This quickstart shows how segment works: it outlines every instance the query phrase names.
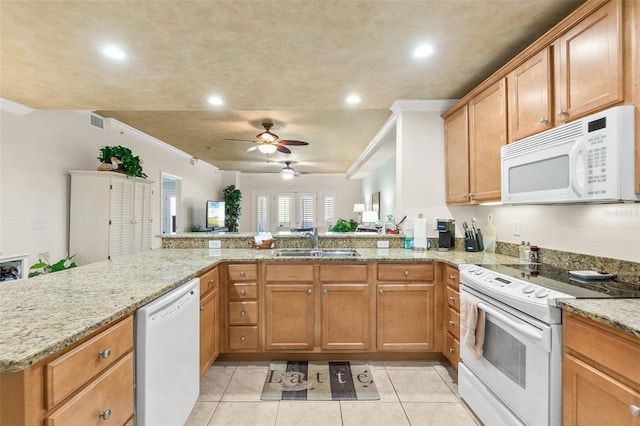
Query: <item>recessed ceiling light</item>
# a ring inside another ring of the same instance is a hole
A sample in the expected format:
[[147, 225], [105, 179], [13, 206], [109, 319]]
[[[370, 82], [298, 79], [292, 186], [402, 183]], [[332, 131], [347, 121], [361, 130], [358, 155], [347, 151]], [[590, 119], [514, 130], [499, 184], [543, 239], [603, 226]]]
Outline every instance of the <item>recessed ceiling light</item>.
[[112, 59], [117, 60], [122, 60], [126, 58], [126, 54], [125, 53], [122, 49], [117, 46], [113, 45], [107, 45], [109, 46], [104, 46], [101, 50], [102, 54]]
[[425, 44], [425, 45], [418, 46], [413, 52], [414, 57], [419, 58], [424, 58], [432, 54], [434, 50], [434, 48], [430, 45]]
[[224, 104], [224, 100], [219, 96], [212, 96], [208, 98], [209, 105], [210, 104], [215, 106], [219, 106]]
[[356, 104], [361, 102], [361, 98], [357, 95], [351, 95], [346, 98], [346, 102], [349, 104]]

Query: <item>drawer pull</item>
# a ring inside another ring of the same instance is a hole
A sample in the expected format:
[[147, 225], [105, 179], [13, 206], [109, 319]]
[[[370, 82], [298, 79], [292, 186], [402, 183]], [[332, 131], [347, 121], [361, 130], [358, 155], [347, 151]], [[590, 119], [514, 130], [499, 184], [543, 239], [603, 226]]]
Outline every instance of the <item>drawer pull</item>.
[[204, 305], [203, 307], [202, 305], [200, 308], [200, 311], [204, 311], [205, 309]]
[[247, 292], [243, 289], [241, 289], [239, 293], [244, 296], [246, 293]]
[[455, 301], [455, 297], [451, 296], [448, 297], [449, 301], [453, 302]]
[[455, 326], [455, 321], [451, 320], [449, 320], [449, 324], [452, 326]]
[[245, 271], [240, 271], [240, 276], [245, 277], [246, 275]]
[[328, 289], [324, 288], [326, 289], [323, 289], [323, 294], [327, 294], [328, 293]]
[[454, 351], [456, 350], [452, 347], [449, 347], [449, 349], [448, 349], [450, 353], [456, 352]]
[[100, 358], [105, 359], [109, 358], [110, 354], [110, 350], [108, 349], [106, 349], [100, 352], [99, 353]]
[[404, 276], [407, 277], [409, 276], [409, 271], [407, 270], [404, 271]]
[[308, 294], [312, 294], [312, 290], [310, 287], [307, 291]]
[[629, 408], [632, 415], [632, 416], [636, 417], [640, 417], [640, 407], [639, 407], [635, 405], [630, 405]]
[[450, 275], [449, 278], [450, 280], [455, 281], [456, 277], [455, 275]]
[[111, 410], [109, 409], [106, 410], [101, 412], [100, 411], [99, 417], [104, 420], [108, 420], [110, 418], [111, 414]]
[[240, 340], [243, 342], [247, 339], [246, 338], [245, 336], [241, 336]]
[[211, 286], [213, 284], [213, 280], [211, 279], [209, 280], [208, 281], [208, 285]]
[[241, 317], [244, 317], [245, 315], [245, 311], [241, 311], [240, 314]]
[[380, 288], [382, 289], [379, 289], [379, 294], [383, 294], [384, 293], [384, 289]]

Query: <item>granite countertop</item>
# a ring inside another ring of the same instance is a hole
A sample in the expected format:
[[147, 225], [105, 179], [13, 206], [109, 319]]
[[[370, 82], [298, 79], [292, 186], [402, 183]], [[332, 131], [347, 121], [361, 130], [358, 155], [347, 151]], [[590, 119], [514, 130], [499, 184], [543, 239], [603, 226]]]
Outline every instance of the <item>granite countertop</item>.
[[640, 338], [640, 299], [560, 299], [555, 302], [562, 309], [593, 320], [636, 337]]
[[[21, 371], [76, 342], [108, 324], [134, 312], [138, 308], [197, 276], [218, 263], [233, 261], [243, 262], [268, 260], [275, 262], [352, 262], [357, 261], [396, 262], [415, 262], [440, 261], [456, 266], [463, 263], [494, 264], [520, 262], [512, 257], [493, 253], [456, 251], [443, 252], [435, 250], [417, 251], [402, 249], [370, 249], [356, 248], [360, 255], [356, 258], [325, 258], [273, 257], [274, 250], [238, 249], [169, 249], [165, 248], [141, 252], [46, 275], [0, 284], [0, 373]], [[635, 333], [640, 333], [640, 326], [636, 320]], [[619, 313], [620, 309], [613, 309], [613, 313]]]

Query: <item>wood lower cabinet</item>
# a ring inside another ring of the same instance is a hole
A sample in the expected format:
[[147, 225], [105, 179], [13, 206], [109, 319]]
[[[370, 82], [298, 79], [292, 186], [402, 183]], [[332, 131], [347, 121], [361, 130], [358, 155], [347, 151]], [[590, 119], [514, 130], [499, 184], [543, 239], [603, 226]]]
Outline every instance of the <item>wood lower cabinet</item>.
[[377, 333], [377, 347], [379, 351], [433, 351], [435, 347], [434, 330], [435, 319], [434, 298], [435, 288], [433, 283], [434, 271], [434, 264], [378, 264], [377, 269], [377, 293], [376, 297]]
[[220, 321], [219, 317], [220, 313], [219, 304], [219, 268], [215, 267], [200, 277], [200, 376], [201, 380], [218, 355], [220, 350]]
[[459, 290], [459, 270], [455, 267], [450, 265], [446, 265], [443, 270], [443, 281], [445, 284], [444, 328], [445, 340], [444, 354], [453, 368], [457, 370], [460, 359], [460, 313]]
[[608, 2], [571, 28], [554, 42], [555, 64], [556, 123], [560, 124], [601, 110], [609, 106], [622, 102], [624, 97], [623, 86], [622, 13], [622, 2], [613, 0]]
[[563, 354], [562, 417], [564, 425], [578, 425], [582, 426], [610, 424], [614, 425], [640, 425], [640, 367], [638, 363], [640, 356], [640, 339], [631, 336], [590, 320], [564, 311], [563, 323]]
[[228, 264], [226, 278], [226, 299], [225, 310], [226, 316], [225, 321], [226, 325], [226, 349], [231, 352], [254, 352], [260, 349], [259, 328], [259, 317], [260, 319], [258, 284], [259, 280], [258, 267], [257, 263], [243, 263], [241, 264]]

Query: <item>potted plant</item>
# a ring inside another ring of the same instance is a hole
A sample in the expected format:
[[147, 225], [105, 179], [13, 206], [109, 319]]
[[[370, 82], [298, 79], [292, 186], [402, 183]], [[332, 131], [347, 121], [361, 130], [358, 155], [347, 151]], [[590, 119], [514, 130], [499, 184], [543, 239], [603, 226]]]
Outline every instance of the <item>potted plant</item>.
[[225, 226], [229, 232], [238, 232], [238, 222], [241, 212], [240, 202], [242, 198], [242, 194], [240, 190], [235, 187], [235, 185], [229, 185], [223, 189], [223, 199], [225, 202]]
[[104, 146], [99, 150], [100, 154], [97, 158], [103, 165], [98, 168], [98, 170], [109, 170], [126, 173], [129, 176], [144, 178], [148, 176], [143, 172], [142, 165], [142, 161], [138, 156], [134, 156], [131, 150], [128, 148], [120, 146]]
[[49, 256], [49, 252], [39, 253], [39, 261], [30, 267], [30, 271], [28, 275], [29, 278], [36, 276], [55, 272], [63, 270], [72, 268], [77, 266], [74, 260], [75, 254], [61, 259], [57, 262], [53, 264], [50, 263]]

